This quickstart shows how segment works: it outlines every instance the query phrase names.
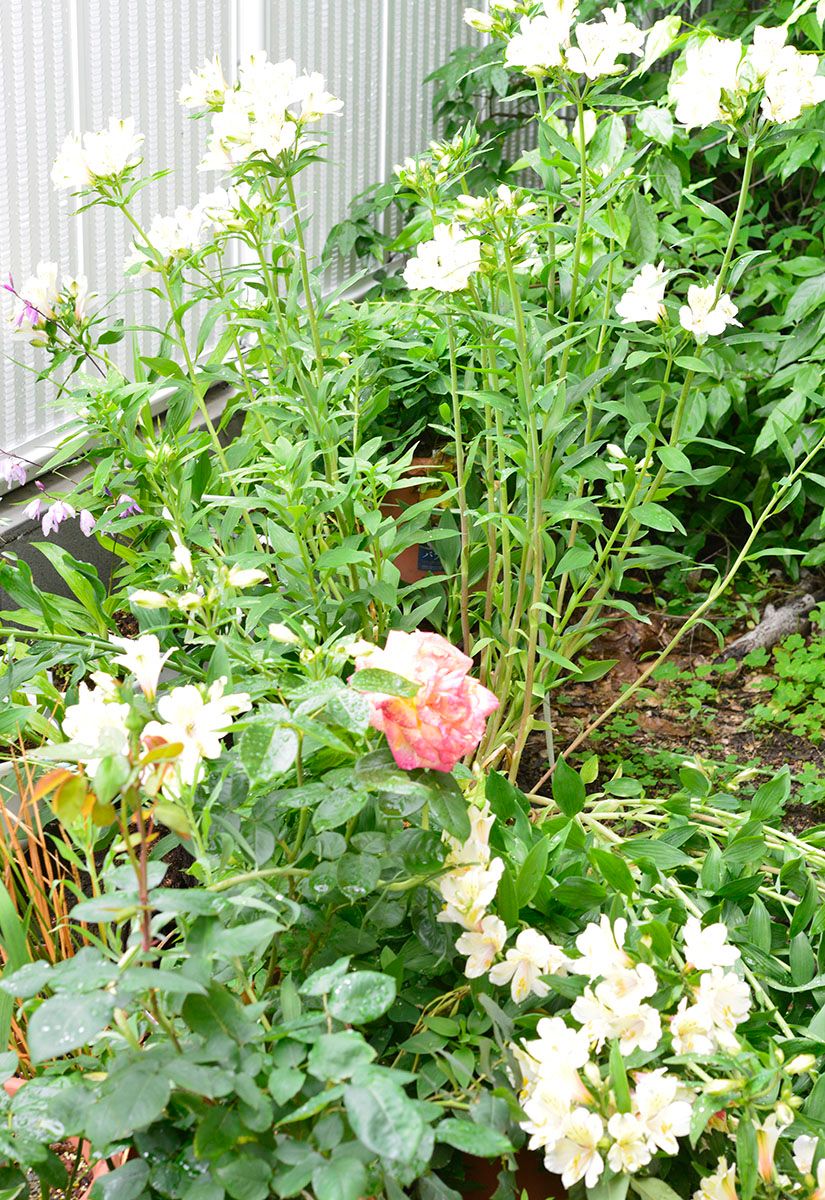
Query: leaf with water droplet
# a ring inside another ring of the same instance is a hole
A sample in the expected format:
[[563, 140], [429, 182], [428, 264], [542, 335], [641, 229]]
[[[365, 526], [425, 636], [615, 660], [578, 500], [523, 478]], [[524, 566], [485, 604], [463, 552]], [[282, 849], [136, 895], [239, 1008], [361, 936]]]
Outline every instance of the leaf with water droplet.
[[37, 1009], [29, 1020], [28, 1029], [28, 1039], [31, 1062], [36, 1063], [60, 1056], [86, 1045], [108, 1025], [114, 1006], [114, 998], [109, 993], [99, 992], [89, 995], [60, 994], [45, 1000]]

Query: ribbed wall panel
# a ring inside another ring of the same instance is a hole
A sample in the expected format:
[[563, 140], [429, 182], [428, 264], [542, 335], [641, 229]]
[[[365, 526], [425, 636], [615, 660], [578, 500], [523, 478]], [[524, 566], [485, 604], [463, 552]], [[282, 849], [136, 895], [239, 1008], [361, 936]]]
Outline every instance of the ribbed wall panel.
[[[54, 191], [48, 173], [66, 132], [101, 128], [111, 116], [133, 116], [145, 136], [146, 169], [174, 166], [174, 173], [142, 193], [137, 209], [142, 221], [196, 199], [198, 192], [216, 185], [218, 176], [197, 174], [207, 123], [190, 120], [175, 98], [189, 71], [218, 49], [231, 76], [238, 53], [264, 44], [273, 59], [293, 57], [301, 70], [322, 71], [331, 90], [346, 102], [342, 116], [329, 118], [328, 162], [310, 169], [301, 179], [301, 203], [309, 221], [309, 249], [318, 253], [331, 226], [346, 215], [349, 199], [383, 177], [396, 160], [425, 147], [431, 136], [431, 88], [422, 81], [462, 41], [472, 36], [461, 19], [466, 0], [0, 0], [0, 47], [6, 119], [0, 130], [0, 266], [21, 282], [41, 259], [57, 261], [62, 272], [87, 274], [91, 288], [103, 298], [121, 292], [111, 310], [138, 324], [157, 323], [161, 309], [123, 277], [122, 264], [132, 237], [117, 212], [100, 209], [72, 219], [75, 201]], [[4, 358], [0, 372], [0, 447], [35, 454], [59, 420], [51, 388]], [[40, 369], [44, 359], [11, 335], [6, 321], [0, 322], [0, 350]], [[353, 263], [337, 263], [328, 274], [331, 286], [352, 274]]]

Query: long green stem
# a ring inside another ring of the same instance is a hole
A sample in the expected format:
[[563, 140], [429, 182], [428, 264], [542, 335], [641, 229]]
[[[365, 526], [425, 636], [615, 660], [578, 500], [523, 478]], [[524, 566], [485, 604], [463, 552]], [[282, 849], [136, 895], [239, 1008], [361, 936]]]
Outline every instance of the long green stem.
[[303, 230], [303, 225], [292, 178], [289, 174], [286, 179], [286, 183], [299, 251], [299, 260], [308, 319], [310, 326], [316, 360], [317, 379], [320, 381], [324, 373], [323, 351], [314, 300], [311, 287], [308, 260]]
[[[668, 644], [629, 687], [624, 691], [575, 738], [565, 752], [566, 756], [572, 753], [618, 710], [626, 705], [639, 691], [685, 638], [702, 620], [705, 614], [728, 589], [748, 555], [761, 530], [785, 498], [792, 487], [825, 445], [824, 434], [779, 488], [754, 524], [751, 532], [725, 576], [710, 589], [706, 598], [684, 623]], [[531, 791], [530, 795], [536, 795], [553, 772], [548, 770], [541, 778]]]
[[567, 334], [559, 374], [560, 379], [566, 379], [572, 340], [572, 327], [576, 315], [581, 268], [581, 263], [586, 217], [587, 193], [587, 162], [584, 126], [584, 106], [580, 96], [577, 100], [577, 127], [579, 158], [579, 180], [580, 186], [579, 207], [575, 237], [571, 278], [571, 286], [567, 325]]
[[452, 403], [454, 448], [456, 464], [457, 494], [459, 509], [460, 543], [460, 615], [464, 653], [469, 656], [471, 652], [471, 638], [469, 618], [469, 565], [470, 539], [466, 492], [465, 462], [461, 408], [458, 386], [457, 350], [452, 313], [447, 313], [447, 329], [450, 363], [450, 382]]

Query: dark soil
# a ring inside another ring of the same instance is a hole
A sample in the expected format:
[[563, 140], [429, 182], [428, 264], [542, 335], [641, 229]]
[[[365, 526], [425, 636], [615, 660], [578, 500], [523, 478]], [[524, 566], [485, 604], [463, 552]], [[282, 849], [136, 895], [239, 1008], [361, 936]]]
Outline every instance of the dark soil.
[[[652, 682], [584, 743], [570, 760], [576, 766], [595, 753], [600, 757], [603, 778], [620, 762], [626, 763], [625, 774], [633, 774], [635, 769], [646, 778], [660, 773], [663, 785], [673, 785], [681, 759], [694, 758], [727, 766], [729, 770], [751, 768], [764, 776], [755, 778], [755, 786], [770, 774], [787, 765], [794, 776], [801, 770], [820, 773], [825, 781], [825, 743], [814, 744], [780, 728], [752, 727], [748, 714], [760, 696], [752, 690], [753, 673], [740, 665], [732, 674], [713, 677], [718, 694], [703, 704], [699, 717], [692, 716], [680, 701], [681, 680]], [[556, 696], [553, 712], [553, 733], [557, 755], [638, 677], [646, 665], [674, 634], [672, 623], [660, 613], [652, 613], [650, 626], [625, 618], [589, 648], [588, 657], [617, 659], [617, 666], [603, 679], [590, 683], [568, 685]], [[690, 641], [677, 648], [670, 661], [682, 671], [714, 660], [719, 651], [718, 642], [708, 630], [699, 627]], [[548, 768], [545, 733], [535, 732], [527, 742], [519, 774], [519, 785], [529, 793]], [[785, 825], [795, 833], [825, 822], [825, 805], [790, 802], [785, 811]], [[745, 631], [743, 627], [731, 628], [729, 642]], [[549, 794], [549, 780], [541, 790]]]

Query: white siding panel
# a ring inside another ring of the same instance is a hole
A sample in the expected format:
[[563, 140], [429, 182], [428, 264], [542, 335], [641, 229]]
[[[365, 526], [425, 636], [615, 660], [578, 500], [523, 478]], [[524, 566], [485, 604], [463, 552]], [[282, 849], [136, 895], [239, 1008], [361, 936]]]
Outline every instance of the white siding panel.
[[[193, 201], [200, 189], [216, 184], [217, 176], [199, 176], [196, 167], [208, 128], [177, 106], [176, 93], [190, 70], [218, 49], [231, 76], [238, 55], [264, 45], [273, 59], [293, 57], [301, 70], [321, 70], [331, 90], [346, 102], [342, 116], [329, 119], [328, 161], [313, 168], [300, 179], [301, 203], [309, 221], [309, 250], [319, 253], [330, 227], [345, 216], [350, 198], [386, 176], [394, 161], [424, 148], [432, 135], [431, 88], [422, 81], [470, 32], [462, 22], [464, 0], [0, 0], [0, 51], [6, 116], [0, 131], [0, 268], [22, 282], [40, 260], [56, 260], [62, 272], [87, 274], [91, 288], [104, 298], [120, 292], [111, 310], [140, 325], [158, 321], [159, 309], [122, 277], [122, 265], [131, 237], [117, 212], [100, 209], [73, 219], [74, 200], [53, 190], [48, 173], [65, 133], [102, 127], [111, 116], [133, 116], [145, 136], [146, 169], [174, 166], [174, 173], [142, 193], [138, 209], [142, 220]], [[32, 372], [5, 359], [9, 353], [30, 366], [43, 367], [42, 357], [11, 336], [6, 321], [0, 322], [0, 447], [37, 456], [60, 420], [50, 385], [36, 383]], [[333, 285], [352, 274], [353, 263], [336, 263], [329, 273]]]

